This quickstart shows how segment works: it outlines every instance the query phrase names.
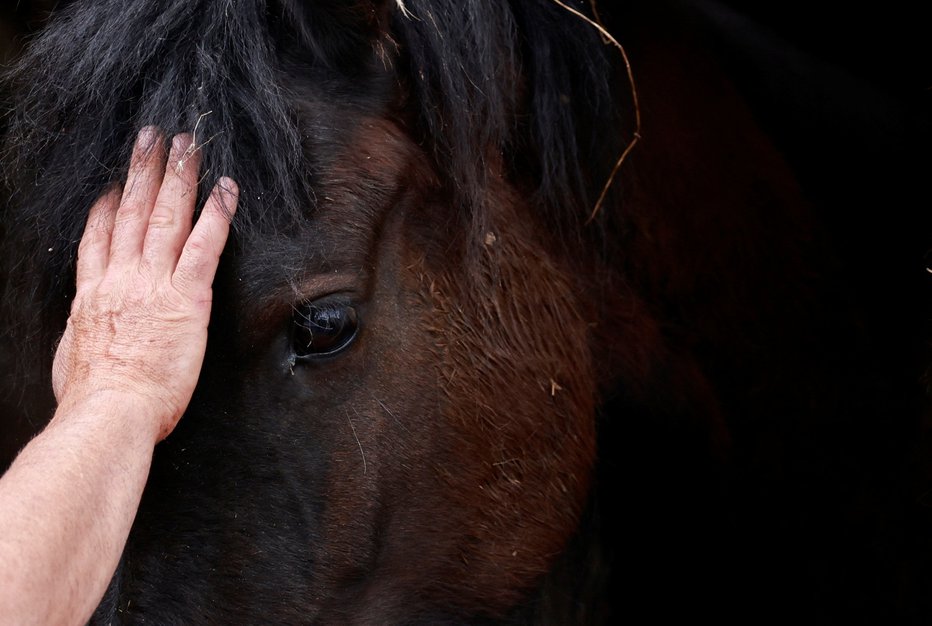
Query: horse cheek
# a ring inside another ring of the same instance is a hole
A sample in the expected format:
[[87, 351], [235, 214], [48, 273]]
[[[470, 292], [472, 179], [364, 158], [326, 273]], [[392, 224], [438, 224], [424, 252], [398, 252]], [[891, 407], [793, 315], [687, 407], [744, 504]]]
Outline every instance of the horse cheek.
[[457, 514], [438, 517], [438, 534], [447, 534], [452, 548], [444, 555], [450, 580], [471, 580], [470, 590], [458, 590], [463, 602], [480, 601], [492, 611], [518, 603], [552, 566], [552, 557], [562, 551], [577, 525], [586, 499], [595, 455], [595, 379], [589, 347], [589, 328], [566, 265], [553, 255], [514, 195], [503, 189], [490, 204], [498, 207], [487, 232], [476, 234], [481, 249], [461, 268], [422, 272], [420, 291], [429, 315], [424, 325], [429, 329], [442, 430], [434, 443], [432, 471], [447, 509]]

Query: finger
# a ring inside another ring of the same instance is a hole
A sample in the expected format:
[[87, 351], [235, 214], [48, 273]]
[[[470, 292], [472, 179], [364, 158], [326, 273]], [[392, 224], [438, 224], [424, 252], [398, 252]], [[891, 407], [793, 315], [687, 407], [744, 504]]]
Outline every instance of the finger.
[[173, 276], [173, 284], [181, 291], [192, 295], [209, 290], [215, 274], [229, 231], [231, 219], [236, 210], [238, 198], [238, 187], [232, 179], [224, 177], [217, 182], [184, 246]]
[[109, 256], [111, 238], [114, 225], [115, 216], [120, 202], [121, 193], [119, 187], [112, 187], [99, 197], [90, 210], [84, 233], [78, 247], [76, 282], [78, 291], [86, 284], [94, 283], [102, 277], [106, 269]]
[[110, 247], [110, 262], [122, 263], [140, 254], [145, 233], [147, 228], [149, 215], [156, 200], [163, 176], [165, 155], [162, 137], [158, 130], [153, 127], [145, 127], [140, 131], [134, 148], [130, 166], [120, 205], [116, 215]]
[[157, 272], [170, 274], [174, 269], [185, 241], [190, 231], [196, 200], [201, 154], [193, 142], [193, 136], [186, 134], [179, 134], [173, 140], [162, 184], [150, 216], [143, 246], [142, 263]]

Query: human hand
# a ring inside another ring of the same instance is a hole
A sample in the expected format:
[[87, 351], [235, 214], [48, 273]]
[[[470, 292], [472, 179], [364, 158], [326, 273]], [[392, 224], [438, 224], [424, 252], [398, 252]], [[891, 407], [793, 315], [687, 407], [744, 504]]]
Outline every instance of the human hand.
[[238, 188], [230, 178], [221, 178], [211, 193], [196, 224], [192, 228], [201, 156], [187, 133], [174, 137], [166, 166], [162, 136], [153, 128], [144, 128], [136, 141], [125, 187], [106, 192], [91, 209], [78, 252], [76, 293], [67, 326], [55, 356], [52, 375], [53, 391], [60, 405], [96, 396], [127, 404], [128, 412], [141, 413], [160, 441], [172, 431], [189, 403], [199, 375], [205, 353], [212, 296], [211, 286], [229, 231], [229, 221], [237, 206]]

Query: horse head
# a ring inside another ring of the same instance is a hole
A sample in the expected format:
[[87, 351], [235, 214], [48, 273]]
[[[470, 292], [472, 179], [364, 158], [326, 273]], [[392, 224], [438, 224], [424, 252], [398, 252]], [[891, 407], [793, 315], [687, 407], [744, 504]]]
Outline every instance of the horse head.
[[610, 381], [606, 313], [610, 219], [586, 220], [621, 142], [602, 138], [600, 124], [619, 120], [615, 61], [592, 25], [551, 2], [300, 2], [293, 0], [120, 2], [94, 0], [65, 3], [21, 59], [8, 84], [16, 107], [7, 121], [5, 156], [10, 201], [6, 253], [22, 271], [8, 281], [5, 317], [17, 344], [30, 335], [43, 344], [21, 368], [43, 389], [52, 347], [67, 315], [75, 250], [88, 207], [105, 186], [122, 178], [135, 130], [145, 125], [192, 133], [204, 156], [202, 194], [223, 174], [237, 180], [242, 191], [232, 239], [217, 277], [208, 351], [198, 389], [177, 431], [157, 449], [150, 479], [121, 563], [94, 621], [248, 621], [396, 623], [517, 619], [547, 605], [540, 591], [567, 551], [587, 507], [596, 455], [596, 410]]

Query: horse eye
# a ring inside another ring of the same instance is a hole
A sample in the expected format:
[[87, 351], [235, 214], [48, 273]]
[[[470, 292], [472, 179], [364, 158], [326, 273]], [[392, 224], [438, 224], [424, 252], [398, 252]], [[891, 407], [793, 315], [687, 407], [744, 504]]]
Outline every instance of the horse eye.
[[351, 306], [340, 303], [306, 303], [295, 309], [293, 317], [293, 328], [292, 345], [296, 360], [306, 360], [334, 355], [347, 347], [355, 338], [358, 328], [357, 311]]

